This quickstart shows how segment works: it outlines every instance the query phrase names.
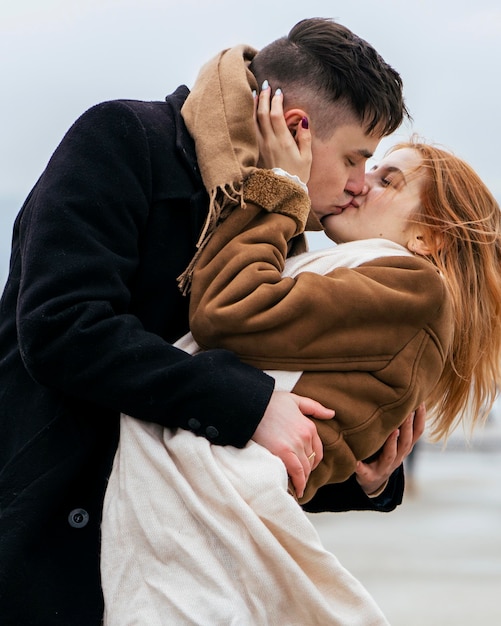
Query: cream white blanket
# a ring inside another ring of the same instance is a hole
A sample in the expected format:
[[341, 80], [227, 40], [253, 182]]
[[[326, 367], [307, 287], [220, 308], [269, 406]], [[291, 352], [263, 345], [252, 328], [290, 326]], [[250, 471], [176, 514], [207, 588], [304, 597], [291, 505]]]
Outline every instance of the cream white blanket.
[[295, 500], [287, 492], [287, 477], [282, 461], [252, 441], [244, 450], [212, 445], [205, 439], [186, 431], [173, 432], [123, 416], [121, 440], [106, 498], [103, 523], [102, 573], [106, 609], [105, 622], [106, 626], [161, 626], [202, 625], [211, 626], [322, 625], [365, 626], [388, 624], [376, 604], [359, 582], [324, 548], [313, 526]]
[[[368, 592], [322, 545], [316, 530], [287, 489], [288, 481], [283, 462], [252, 440], [244, 449], [216, 446], [188, 431], [173, 431], [122, 415], [120, 441], [106, 494], [103, 512], [101, 564], [106, 626], [180, 626], [184, 625], [237, 626], [374, 626], [388, 623]], [[289, 373], [283, 378], [276, 372], [279, 386], [291, 389], [299, 373]], [[188, 335], [178, 345], [193, 353], [198, 347]], [[293, 260], [299, 272], [308, 269], [305, 257]], [[323, 266], [327, 262], [325, 253], [313, 253], [313, 258]], [[371, 258], [385, 255], [379, 242]], [[402, 250], [383, 248], [386, 254], [406, 254]]]

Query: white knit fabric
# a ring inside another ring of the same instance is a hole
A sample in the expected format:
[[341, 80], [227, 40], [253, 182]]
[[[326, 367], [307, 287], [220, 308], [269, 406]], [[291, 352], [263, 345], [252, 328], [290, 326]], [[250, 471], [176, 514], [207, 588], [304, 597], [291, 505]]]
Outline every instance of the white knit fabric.
[[146, 425], [124, 415], [120, 446], [106, 496], [103, 524], [102, 575], [106, 608], [105, 621], [106, 626], [171, 626], [192, 625], [221, 626], [312, 625], [366, 626], [388, 624], [367, 591], [323, 546], [312, 524], [287, 490], [287, 477], [282, 461], [252, 441], [244, 450], [211, 445], [206, 439], [185, 431], [174, 433], [155, 425]]
[[[106, 493], [103, 512], [101, 564], [106, 626], [181, 626], [186, 625], [237, 626], [379, 626], [388, 623], [368, 592], [322, 545], [316, 530], [287, 489], [288, 479], [283, 462], [252, 440], [244, 449], [216, 446], [188, 431], [173, 431], [123, 415], [121, 419], [120, 441]], [[289, 260], [286, 272], [319, 271], [325, 273], [336, 266], [350, 264], [363, 248], [364, 259], [407, 254], [404, 248], [377, 240], [367, 247], [367, 242], [347, 243], [322, 253], [307, 253]], [[278, 378], [280, 388], [292, 389], [300, 373], [271, 373]], [[175, 344], [192, 354], [199, 349], [190, 334]]]
[[349, 242], [328, 248], [314, 251], [309, 251], [290, 258], [286, 260], [283, 276], [294, 277], [305, 271], [312, 272], [324, 275], [338, 267], [353, 268], [381, 257], [412, 256], [411, 252], [406, 248], [389, 240], [375, 238]]

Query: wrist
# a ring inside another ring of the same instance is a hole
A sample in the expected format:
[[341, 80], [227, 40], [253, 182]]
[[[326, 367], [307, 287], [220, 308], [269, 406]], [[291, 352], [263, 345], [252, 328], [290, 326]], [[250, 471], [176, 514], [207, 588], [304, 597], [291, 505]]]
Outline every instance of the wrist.
[[281, 168], [275, 167], [277, 168], [272, 168], [272, 172], [280, 176], [283, 176], [295, 182], [301, 186], [304, 192], [308, 194], [308, 188], [306, 184], [296, 175], [291, 174]]
[[385, 481], [375, 490], [369, 493], [366, 495], [370, 498], [375, 498], [381, 495], [385, 490], [388, 485], [389, 479]]

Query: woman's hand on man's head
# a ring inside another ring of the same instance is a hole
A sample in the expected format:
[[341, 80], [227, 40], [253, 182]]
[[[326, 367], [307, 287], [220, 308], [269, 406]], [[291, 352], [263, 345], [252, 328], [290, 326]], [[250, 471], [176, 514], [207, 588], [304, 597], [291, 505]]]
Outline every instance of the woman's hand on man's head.
[[298, 176], [303, 183], [307, 183], [309, 179], [312, 161], [311, 138], [308, 119], [299, 110], [289, 111], [284, 116], [283, 101], [283, 93], [278, 88], [272, 97], [272, 89], [268, 84], [255, 98], [255, 106], [256, 124], [260, 155], [258, 165], [267, 169], [280, 168], [292, 175]]

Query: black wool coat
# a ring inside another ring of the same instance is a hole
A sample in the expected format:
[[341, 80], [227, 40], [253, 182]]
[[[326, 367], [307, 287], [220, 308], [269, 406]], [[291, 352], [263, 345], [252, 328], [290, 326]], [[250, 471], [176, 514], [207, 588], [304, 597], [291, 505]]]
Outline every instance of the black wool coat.
[[[21, 209], [15, 223], [9, 276], [0, 305], [0, 622], [6, 626], [23, 624], [87, 626], [100, 625], [102, 610], [99, 571], [99, 534], [103, 496], [117, 444], [120, 412], [167, 426], [189, 429], [217, 444], [241, 447], [250, 439], [267, 406], [274, 380], [223, 350], [212, 350], [192, 357], [170, 345], [188, 330], [188, 301], [178, 290], [176, 279], [189, 263], [207, 212], [208, 199], [197, 167], [194, 146], [179, 112], [189, 90], [182, 86], [164, 102], [115, 101], [103, 103], [87, 111], [68, 131]], [[393, 481], [389, 499], [368, 500], [353, 480], [322, 493], [308, 505], [311, 510], [391, 509], [401, 501], [402, 482], [400, 473]]]

